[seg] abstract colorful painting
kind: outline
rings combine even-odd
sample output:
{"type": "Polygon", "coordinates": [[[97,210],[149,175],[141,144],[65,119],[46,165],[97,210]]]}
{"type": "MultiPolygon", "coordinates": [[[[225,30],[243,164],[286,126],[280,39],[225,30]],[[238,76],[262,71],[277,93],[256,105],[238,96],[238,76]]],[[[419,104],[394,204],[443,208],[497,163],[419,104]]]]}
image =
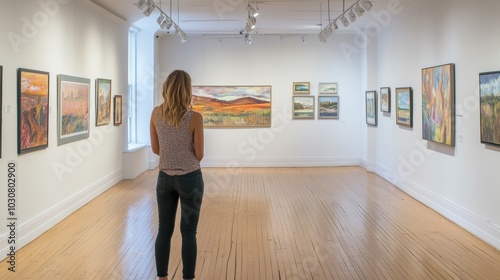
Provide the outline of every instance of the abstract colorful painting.
{"type": "Polygon", "coordinates": [[[106,125],[110,123],[111,115],[111,101],[112,97],[111,88],[111,80],[107,79],[97,79],[96,82],[96,126],[106,125]]]}
{"type": "Polygon", "coordinates": [[[318,119],[338,119],[339,117],[339,96],[318,96],[318,119]]]}
{"type": "Polygon", "coordinates": [[[49,110],[49,73],[41,71],[25,69],[18,69],[18,154],[23,154],[48,147],[48,134],[49,124],[48,120],[49,110]]]}
{"type": "Polygon", "coordinates": [[[62,75],[58,75],[58,145],[61,145],[80,140],[85,139],[89,137],[89,110],[90,88],[90,79],[62,75]]]}
{"type": "Polygon", "coordinates": [[[377,125],[377,100],[376,91],[367,91],[365,92],[366,112],[366,122],[368,125],[375,126],[377,125]]]}
{"type": "Polygon", "coordinates": [[[500,145],[500,71],[496,72],[480,73],[479,77],[480,87],[480,127],[481,143],[500,145]]]}
{"type": "Polygon", "coordinates": [[[455,69],[454,64],[448,64],[422,69],[422,131],[423,139],[452,146],[455,146],[455,69]]]}
{"type": "Polygon", "coordinates": [[[203,116],[205,127],[271,127],[271,86],[193,86],[192,90],[193,96],[192,104],[195,111],[200,112],[203,116]]]}
{"type": "Polygon", "coordinates": [[[412,88],[408,87],[404,88],[396,88],[396,124],[411,127],[412,127],[413,115],[413,101],[412,88]]]}
{"type": "Polygon", "coordinates": [[[293,119],[314,119],[314,109],[315,107],[314,96],[293,96],[293,119]]]}

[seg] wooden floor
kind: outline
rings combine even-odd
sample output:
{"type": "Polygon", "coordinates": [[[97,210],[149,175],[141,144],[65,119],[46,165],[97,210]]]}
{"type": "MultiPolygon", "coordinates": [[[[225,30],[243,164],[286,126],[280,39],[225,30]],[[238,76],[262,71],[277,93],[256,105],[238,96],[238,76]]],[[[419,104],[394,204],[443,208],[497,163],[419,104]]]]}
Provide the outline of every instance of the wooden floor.
{"type": "MultiPolygon", "coordinates": [[[[205,193],[198,233],[198,252],[197,279],[399,279],[500,279],[500,252],[489,246],[408,196],[383,179],[358,167],[338,167],[334,168],[256,168],[242,169],[204,168],[205,193]]],[[[17,252],[17,273],[8,272],[5,260],[0,264],[0,279],[155,279],[154,244],[157,226],[155,187],[157,171],[148,171],[134,180],[126,180],[118,184],[17,252]]],[[[169,267],[170,279],[181,279],[182,264],[180,260],[180,235],[177,227],[172,243],[171,262],[169,267]]]]}

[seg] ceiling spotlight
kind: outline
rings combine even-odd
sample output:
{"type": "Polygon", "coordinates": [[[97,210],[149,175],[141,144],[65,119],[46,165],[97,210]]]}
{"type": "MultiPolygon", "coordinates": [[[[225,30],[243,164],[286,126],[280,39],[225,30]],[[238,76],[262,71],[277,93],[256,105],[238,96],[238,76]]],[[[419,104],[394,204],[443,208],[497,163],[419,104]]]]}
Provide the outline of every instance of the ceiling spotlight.
{"type": "Polygon", "coordinates": [[[159,27],[163,28],[162,24],[164,23],[166,19],[166,15],[162,13],[161,13],[157,20],[157,23],[161,26],[159,27]]]}
{"type": "Polygon", "coordinates": [[[319,38],[321,43],[326,43],[326,40],[323,34],[323,32],[322,32],[318,34],[318,38],[319,38]]]}
{"type": "Polygon", "coordinates": [[[142,10],[145,6],[146,2],[146,0],[139,0],[138,3],[134,4],[135,5],[140,9],[142,10]]]}
{"type": "Polygon", "coordinates": [[[343,14],[340,18],[341,21],[344,26],[344,27],[348,27],[349,26],[349,22],[345,16],[343,14]]]}
{"type": "Polygon", "coordinates": [[[359,18],[360,17],[363,15],[364,15],[365,11],[360,5],[359,1],[354,7],[353,5],[353,8],[359,18]]]}
{"type": "Polygon", "coordinates": [[[356,19],[356,16],[352,8],[351,8],[348,13],[348,16],[351,23],[354,23],[356,19]]]}
{"type": "Polygon", "coordinates": [[[246,33],[250,33],[252,31],[252,27],[247,23],[244,30],[245,30],[246,33]]]}
{"type": "Polygon", "coordinates": [[[365,11],[369,11],[372,7],[373,6],[371,2],[367,0],[360,0],[359,2],[364,9],[365,11]]]}
{"type": "Polygon", "coordinates": [[[186,35],[183,31],[179,31],[181,32],[179,33],[181,38],[181,42],[184,43],[188,42],[187,41],[187,37],[186,35]]]}
{"type": "Polygon", "coordinates": [[[256,17],[259,15],[259,12],[255,9],[249,4],[248,4],[247,8],[249,15],[250,15],[255,18],[256,17]]]}
{"type": "Polygon", "coordinates": [[[247,21],[247,25],[251,27],[251,29],[254,29],[256,24],[256,19],[255,17],[249,16],[247,21]]]}
{"type": "Polygon", "coordinates": [[[155,5],[148,1],[147,3],[147,7],[143,12],[144,15],[148,17],[154,10],[155,9],[155,5]]]}
{"type": "Polygon", "coordinates": [[[249,44],[248,45],[252,44],[251,38],[250,38],[249,34],[245,34],[245,44],[249,44]]]}
{"type": "Polygon", "coordinates": [[[335,21],[331,23],[331,28],[334,30],[338,30],[338,26],[336,21],[335,21]]]}
{"type": "Polygon", "coordinates": [[[167,29],[165,30],[169,30],[172,27],[173,23],[172,19],[171,19],[167,17],[167,18],[164,22],[162,28],[167,29]]]}

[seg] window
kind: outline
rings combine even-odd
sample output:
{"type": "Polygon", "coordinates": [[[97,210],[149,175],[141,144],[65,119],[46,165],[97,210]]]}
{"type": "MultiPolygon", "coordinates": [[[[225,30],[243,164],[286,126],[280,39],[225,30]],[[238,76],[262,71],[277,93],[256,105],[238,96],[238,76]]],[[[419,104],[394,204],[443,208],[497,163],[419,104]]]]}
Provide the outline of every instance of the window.
{"type": "Polygon", "coordinates": [[[137,102],[136,104],[137,96],[137,35],[138,29],[133,26],[129,29],[128,46],[128,100],[127,104],[128,132],[128,145],[130,149],[137,144],[137,102]]]}

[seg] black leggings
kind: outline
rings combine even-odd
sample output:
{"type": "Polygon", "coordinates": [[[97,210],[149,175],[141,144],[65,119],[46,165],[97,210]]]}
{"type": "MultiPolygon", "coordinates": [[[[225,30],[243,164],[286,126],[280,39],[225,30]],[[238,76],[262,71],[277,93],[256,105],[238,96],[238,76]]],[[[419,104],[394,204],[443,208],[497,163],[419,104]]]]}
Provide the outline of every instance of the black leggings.
{"type": "Polygon", "coordinates": [[[191,279],[195,277],[195,272],[197,253],[197,249],[196,234],[203,194],[204,184],[201,169],[184,175],[172,176],[160,171],[158,177],[156,191],[158,209],[159,223],[158,233],[155,244],[155,256],[156,260],[157,276],[163,277],[168,275],[168,268],[171,243],[171,238],[174,230],[176,213],[179,197],[181,202],[181,215],[180,228],[182,236],[183,279],[191,279]]]}

